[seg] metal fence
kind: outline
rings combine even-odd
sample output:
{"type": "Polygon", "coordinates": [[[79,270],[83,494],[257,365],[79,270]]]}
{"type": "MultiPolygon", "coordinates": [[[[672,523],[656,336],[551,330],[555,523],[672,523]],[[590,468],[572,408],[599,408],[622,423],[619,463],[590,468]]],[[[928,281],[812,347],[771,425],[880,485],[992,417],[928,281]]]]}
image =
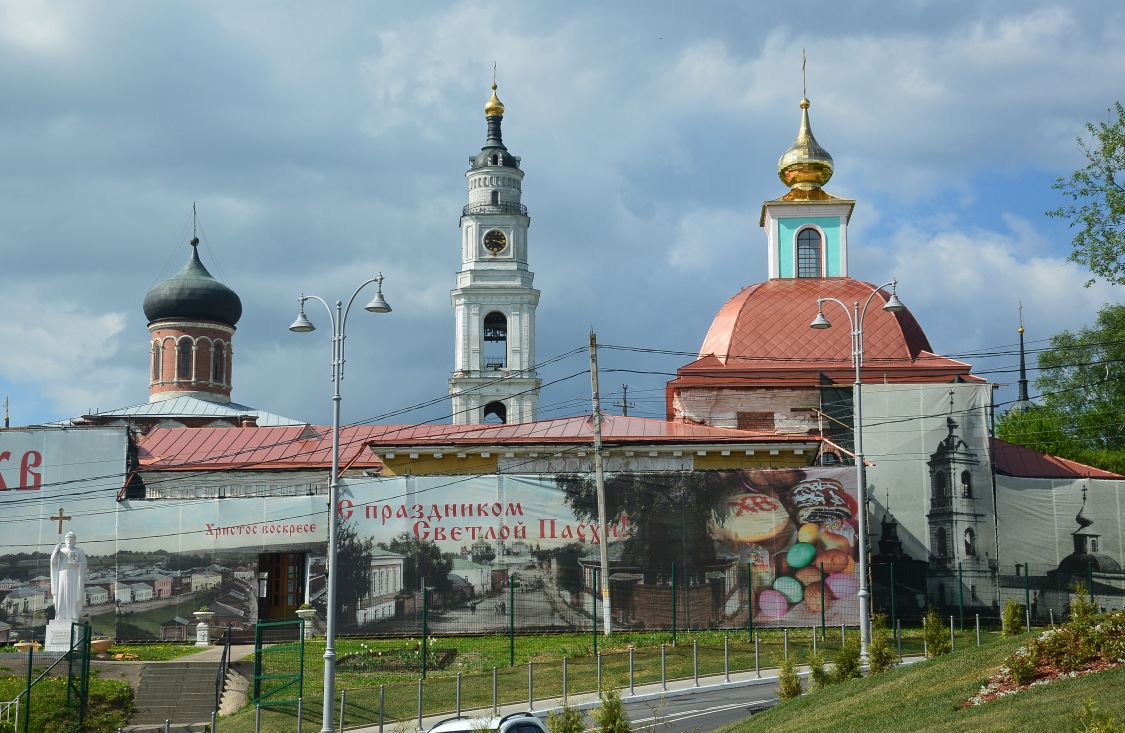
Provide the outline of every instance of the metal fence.
{"type": "MultiPolygon", "coordinates": [[[[617,638],[613,650],[590,653],[588,646],[556,658],[528,646],[528,637],[517,638],[515,664],[504,662],[482,669],[472,669],[461,660],[412,678],[405,675],[381,685],[356,685],[343,660],[349,656],[380,657],[377,648],[355,650],[356,641],[343,643],[337,669],[340,674],[334,705],[340,729],[368,725],[394,731],[404,725],[422,730],[421,718],[440,715],[487,715],[505,706],[519,705],[533,711],[556,705],[560,701],[575,702],[577,697],[615,688],[624,696],[775,675],[776,668],[787,655],[803,665],[815,651],[831,659],[847,639],[854,641],[858,630],[846,627],[769,629],[752,632],[682,632],[674,645],[666,632],[667,642],[648,646],[621,645],[622,638],[617,638]]],[[[262,721],[262,730],[296,730],[296,710],[259,708],[252,713],[262,721]]],[[[921,629],[896,628],[892,638],[900,657],[925,654],[925,643],[921,629]]],[[[964,632],[951,628],[955,650],[992,642],[999,634],[970,628],[964,632]]],[[[314,724],[319,720],[319,689],[307,690],[304,722],[314,724]]],[[[639,643],[651,641],[636,634],[622,634],[623,638],[639,643]]],[[[307,667],[314,668],[320,658],[310,649],[307,667]]],[[[310,676],[310,689],[316,684],[310,676]]]]}

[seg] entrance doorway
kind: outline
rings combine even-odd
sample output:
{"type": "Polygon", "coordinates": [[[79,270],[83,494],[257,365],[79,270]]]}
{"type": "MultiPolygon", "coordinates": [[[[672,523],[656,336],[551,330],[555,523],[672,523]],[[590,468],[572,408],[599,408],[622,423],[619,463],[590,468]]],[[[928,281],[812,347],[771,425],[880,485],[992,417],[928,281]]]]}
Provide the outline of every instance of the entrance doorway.
{"type": "Polygon", "coordinates": [[[259,620],[292,619],[296,617],[296,610],[304,602],[306,561],[304,553],[264,553],[259,555],[259,620]]]}

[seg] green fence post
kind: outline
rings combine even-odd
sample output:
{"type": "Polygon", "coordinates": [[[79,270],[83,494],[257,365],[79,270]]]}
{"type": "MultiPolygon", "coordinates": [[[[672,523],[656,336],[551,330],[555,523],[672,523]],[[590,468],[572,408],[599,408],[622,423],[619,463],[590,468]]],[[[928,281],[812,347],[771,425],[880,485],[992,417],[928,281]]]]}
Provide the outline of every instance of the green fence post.
{"type": "Polygon", "coordinates": [[[672,561],[671,568],[672,606],[671,605],[672,614],[672,641],[674,647],[676,643],[677,627],[677,582],[676,563],[672,561]]]}
{"type": "Polygon", "coordinates": [[[428,662],[428,588],[423,585],[422,594],[423,605],[422,612],[422,635],[421,650],[422,654],[421,665],[421,673],[422,679],[426,679],[428,662]]]}
{"type": "Polygon", "coordinates": [[[597,644],[598,640],[597,609],[597,601],[600,589],[598,581],[598,568],[594,566],[592,576],[592,589],[591,587],[592,603],[593,635],[593,652],[596,657],[598,650],[597,644]]]}
{"type": "Polygon", "coordinates": [[[1092,568],[1092,564],[1089,560],[1087,563],[1087,591],[1091,601],[1092,603],[1094,596],[1093,585],[1092,568]]]}
{"type": "Polygon", "coordinates": [[[753,605],[754,601],[753,592],[753,583],[752,562],[748,562],[747,569],[748,608],[748,635],[752,640],[754,631],[753,624],[753,605]]]}
{"type": "Polygon", "coordinates": [[[963,580],[963,571],[962,562],[958,561],[958,590],[959,612],[959,618],[960,630],[964,632],[964,600],[963,593],[964,589],[963,580]]]}
{"type": "Polygon", "coordinates": [[[1030,594],[1029,571],[1029,564],[1025,562],[1024,567],[1025,591],[1025,609],[1027,614],[1030,614],[1031,605],[1030,604],[1030,594]]]}
{"type": "Polygon", "coordinates": [[[891,618],[890,628],[893,629],[897,628],[897,613],[895,591],[895,584],[894,561],[888,563],[889,571],[890,606],[891,618]]]}
{"type": "Polygon", "coordinates": [[[826,574],[823,563],[820,563],[820,569],[821,581],[819,585],[821,618],[821,627],[823,631],[826,625],[825,595],[825,588],[826,574]]]}
{"type": "Polygon", "coordinates": [[[510,574],[508,579],[509,581],[509,646],[510,666],[514,667],[515,660],[514,639],[514,581],[515,577],[514,574],[510,574]]]}

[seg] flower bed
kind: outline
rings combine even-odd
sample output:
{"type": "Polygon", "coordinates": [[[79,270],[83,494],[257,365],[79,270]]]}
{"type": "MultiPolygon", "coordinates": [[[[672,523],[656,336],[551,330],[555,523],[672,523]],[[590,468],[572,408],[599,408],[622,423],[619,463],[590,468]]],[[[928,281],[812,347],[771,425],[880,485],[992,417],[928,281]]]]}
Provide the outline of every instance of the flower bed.
{"type": "Polygon", "coordinates": [[[1063,678],[1073,678],[1125,665],[1125,611],[1118,611],[1103,615],[1095,615],[1092,605],[1083,593],[1079,593],[1072,607],[1071,620],[1064,625],[1047,629],[1020,647],[980,689],[978,693],[965,702],[961,707],[984,704],[990,701],[1063,678]]]}
{"type": "MultiPolygon", "coordinates": [[[[337,666],[338,671],[361,672],[385,672],[416,671],[421,666],[421,644],[417,641],[414,649],[381,649],[371,648],[365,643],[361,643],[362,650],[342,655],[337,666]]],[[[430,669],[444,669],[452,663],[457,654],[457,649],[436,649],[428,644],[427,665],[430,669]]]]}

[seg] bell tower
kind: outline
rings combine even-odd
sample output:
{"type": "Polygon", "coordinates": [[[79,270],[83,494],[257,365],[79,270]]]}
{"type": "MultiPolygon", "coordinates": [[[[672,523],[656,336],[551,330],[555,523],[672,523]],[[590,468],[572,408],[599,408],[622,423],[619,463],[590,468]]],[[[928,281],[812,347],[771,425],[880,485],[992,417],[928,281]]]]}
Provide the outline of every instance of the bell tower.
{"type": "Polygon", "coordinates": [[[533,274],[528,268],[528,231],[530,220],[521,201],[523,173],[519,157],[511,155],[502,140],[501,126],[505,109],[497,96],[494,79],[491,98],[484,107],[488,136],[479,154],[470,157],[466,176],[469,196],[460,219],[461,241],[461,265],[451,297],[455,319],[454,370],[449,382],[454,424],[534,422],[540,382],[535,371],[535,314],[540,292],[533,287],[533,274]]]}

